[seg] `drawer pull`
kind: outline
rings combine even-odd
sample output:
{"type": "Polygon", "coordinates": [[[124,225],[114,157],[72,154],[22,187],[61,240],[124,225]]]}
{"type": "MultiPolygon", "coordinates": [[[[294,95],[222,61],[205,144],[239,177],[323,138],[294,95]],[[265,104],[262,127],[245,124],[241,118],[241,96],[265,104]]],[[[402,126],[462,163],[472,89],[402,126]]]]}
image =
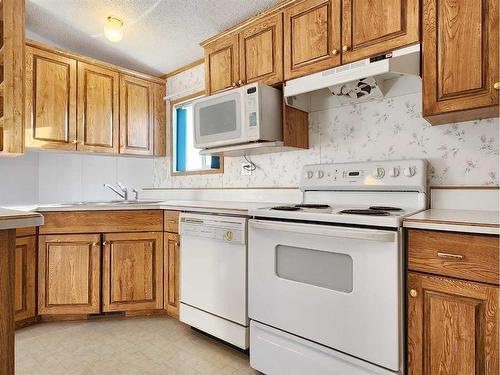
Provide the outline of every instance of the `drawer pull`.
{"type": "Polygon", "coordinates": [[[438,257],[442,258],[458,260],[463,260],[464,258],[464,256],[462,255],[454,254],[439,252],[437,254],[438,257]]]}
{"type": "Polygon", "coordinates": [[[416,289],[411,289],[409,293],[412,298],[416,298],[418,295],[418,293],[416,289]]]}

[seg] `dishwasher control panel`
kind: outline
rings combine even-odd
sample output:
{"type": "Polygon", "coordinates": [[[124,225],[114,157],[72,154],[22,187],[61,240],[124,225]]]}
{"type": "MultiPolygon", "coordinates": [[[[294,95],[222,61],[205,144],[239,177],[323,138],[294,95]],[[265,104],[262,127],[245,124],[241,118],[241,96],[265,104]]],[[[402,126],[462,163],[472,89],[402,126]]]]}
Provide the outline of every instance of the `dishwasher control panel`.
{"type": "Polygon", "coordinates": [[[219,217],[206,215],[206,217],[199,217],[203,215],[199,215],[191,216],[187,215],[180,218],[180,236],[186,236],[199,237],[227,242],[244,244],[246,241],[246,218],[219,217]]]}

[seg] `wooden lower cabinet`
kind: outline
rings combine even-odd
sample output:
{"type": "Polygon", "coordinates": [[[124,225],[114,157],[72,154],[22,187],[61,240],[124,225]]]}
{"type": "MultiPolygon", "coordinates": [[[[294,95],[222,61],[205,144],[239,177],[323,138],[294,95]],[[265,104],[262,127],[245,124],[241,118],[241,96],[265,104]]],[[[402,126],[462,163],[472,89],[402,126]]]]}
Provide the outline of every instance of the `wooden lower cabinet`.
{"type": "Polygon", "coordinates": [[[38,263],[38,311],[40,315],[47,314],[53,315],[60,314],[87,314],[100,312],[100,280],[101,234],[79,234],[77,235],[40,235],[39,240],[38,263]]]}
{"type": "Polygon", "coordinates": [[[36,236],[28,236],[16,238],[15,264],[15,321],[17,322],[36,317],[36,297],[35,293],[36,277],[36,236]]]}
{"type": "Polygon", "coordinates": [[[157,309],[163,309],[163,233],[152,232],[154,233],[122,233],[104,234],[103,251],[103,312],[120,311],[135,311],[157,309]]]}
{"type": "Polygon", "coordinates": [[[423,274],[410,272],[408,278],[408,375],[449,375],[453,374],[468,375],[499,375],[499,340],[498,333],[499,327],[498,298],[499,288],[491,285],[423,274]]]}
{"type": "Polygon", "coordinates": [[[164,271],[165,285],[164,305],[168,315],[177,318],[179,317],[179,282],[180,260],[180,238],[179,234],[173,233],[165,233],[164,271]]]}

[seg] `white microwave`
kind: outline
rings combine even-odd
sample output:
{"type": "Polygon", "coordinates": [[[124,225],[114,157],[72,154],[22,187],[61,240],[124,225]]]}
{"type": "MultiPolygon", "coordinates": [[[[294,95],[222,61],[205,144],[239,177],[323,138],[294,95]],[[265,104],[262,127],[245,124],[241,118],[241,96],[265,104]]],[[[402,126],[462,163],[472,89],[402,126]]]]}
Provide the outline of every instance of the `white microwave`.
{"type": "Polygon", "coordinates": [[[193,102],[194,126],[194,139],[195,147],[203,149],[261,141],[282,141],[282,91],[257,82],[207,97],[201,98],[193,102]]]}

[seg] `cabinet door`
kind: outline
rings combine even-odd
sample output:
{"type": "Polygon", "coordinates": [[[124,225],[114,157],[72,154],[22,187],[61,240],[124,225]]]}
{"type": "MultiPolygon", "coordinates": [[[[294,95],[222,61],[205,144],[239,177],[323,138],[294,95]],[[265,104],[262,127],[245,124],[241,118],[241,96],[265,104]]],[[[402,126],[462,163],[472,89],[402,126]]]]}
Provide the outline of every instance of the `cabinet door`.
{"type": "Polygon", "coordinates": [[[35,302],[36,262],[36,236],[29,236],[27,237],[21,237],[16,239],[15,266],[15,320],[16,322],[35,317],[36,313],[35,302]]]}
{"type": "Polygon", "coordinates": [[[342,0],[343,25],[342,34],[342,63],[347,63],[388,52],[419,41],[419,0],[342,0]]]}
{"type": "Polygon", "coordinates": [[[259,81],[266,84],[272,85],[283,81],[283,40],[282,13],[268,17],[262,21],[243,30],[240,34],[239,46],[240,50],[239,56],[240,62],[240,77],[243,84],[259,81]]]}
{"type": "Polygon", "coordinates": [[[165,251],[164,258],[165,280],[165,289],[164,304],[168,314],[173,317],[178,318],[179,314],[179,271],[180,263],[179,265],[180,253],[180,238],[179,234],[167,233],[165,235],[165,251]]]}
{"type": "Polygon", "coordinates": [[[77,110],[78,114],[77,129],[77,136],[78,140],[77,149],[80,151],[92,151],[106,153],[118,153],[119,149],[119,76],[118,72],[84,63],[78,61],[78,99],[77,110]]]}
{"type": "Polygon", "coordinates": [[[215,41],[205,47],[205,88],[208,95],[236,87],[239,80],[239,65],[238,37],[238,33],[215,41]]]}
{"type": "Polygon", "coordinates": [[[120,136],[121,140],[120,145],[120,154],[153,155],[153,132],[154,134],[153,103],[154,98],[153,85],[149,81],[126,75],[122,75],[120,81],[120,136]]]}
{"type": "Polygon", "coordinates": [[[470,375],[482,374],[489,375],[498,374],[498,328],[498,295],[499,289],[490,285],[440,277],[428,276],[417,273],[410,273],[408,280],[408,374],[417,375],[451,374],[470,375]]]}
{"type": "Polygon", "coordinates": [[[83,234],[81,235],[40,235],[39,240],[38,267],[38,308],[39,314],[87,314],[100,312],[100,257],[101,239],[99,234],[83,234]]]}
{"type": "Polygon", "coordinates": [[[104,235],[103,274],[103,311],[132,311],[158,309],[163,309],[163,233],[117,233],[104,235]]]}
{"type": "Polygon", "coordinates": [[[76,60],[53,53],[26,46],[26,146],[43,148],[67,150],[76,150],[76,78],[76,60]]]}
{"type": "Polygon", "coordinates": [[[307,0],[284,10],[284,68],[285,80],[335,67],[341,63],[340,53],[341,39],[341,0],[307,0]]]}
{"type": "Polygon", "coordinates": [[[423,0],[423,115],[432,125],[498,116],[499,88],[496,84],[499,80],[499,55],[498,0],[449,0],[445,1],[431,0],[423,0]]]}

